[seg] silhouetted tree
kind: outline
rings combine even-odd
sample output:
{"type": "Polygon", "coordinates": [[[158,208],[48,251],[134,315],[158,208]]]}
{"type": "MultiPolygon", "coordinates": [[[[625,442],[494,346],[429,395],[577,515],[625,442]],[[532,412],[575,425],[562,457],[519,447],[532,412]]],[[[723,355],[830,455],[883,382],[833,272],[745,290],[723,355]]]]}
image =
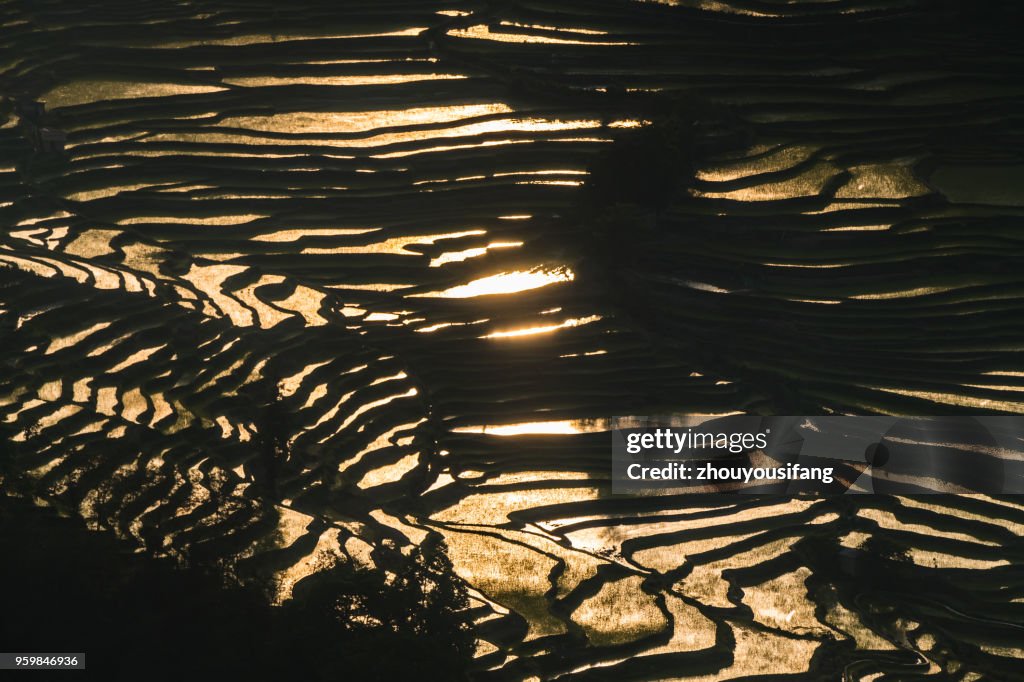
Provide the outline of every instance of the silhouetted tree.
{"type": "Polygon", "coordinates": [[[451,571],[441,540],[431,538],[387,572],[338,560],[322,567],[323,571],[299,583],[292,598],[281,606],[271,606],[266,597],[269,585],[232,583],[216,566],[179,568],[169,561],[133,553],[110,533],[88,531],[79,519],[64,518],[25,499],[0,495],[0,648],[6,651],[85,652],[87,671],[75,679],[120,680],[333,680],[466,679],[473,641],[465,615],[466,593],[451,571]]]}

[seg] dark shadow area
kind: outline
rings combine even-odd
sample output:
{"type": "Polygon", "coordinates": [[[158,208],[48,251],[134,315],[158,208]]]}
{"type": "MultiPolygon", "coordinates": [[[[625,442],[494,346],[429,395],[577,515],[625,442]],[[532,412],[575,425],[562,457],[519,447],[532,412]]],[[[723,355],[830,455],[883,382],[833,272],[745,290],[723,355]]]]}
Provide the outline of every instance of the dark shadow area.
{"type": "Polygon", "coordinates": [[[128,552],[125,545],[107,534],[88,531],[82,523],[20,499],[0,496],[0,598],[3,604],[0,635],[3,651],[33,652],[52,651],[85,652],[87,671],[65,673],[79,679],[112,680],[395,680],[406,679],[465,680],[474,643],[463,615],[466,604],[464,588],[454,580],[442,543],[428,540],[407,557],[396,557],[394,577],[339,561],[297,584],[292,598],[279,607],[268,605],[269,585],[242,585],[226,580],[216,567],[176,567],[169,562],[128,552]]]}

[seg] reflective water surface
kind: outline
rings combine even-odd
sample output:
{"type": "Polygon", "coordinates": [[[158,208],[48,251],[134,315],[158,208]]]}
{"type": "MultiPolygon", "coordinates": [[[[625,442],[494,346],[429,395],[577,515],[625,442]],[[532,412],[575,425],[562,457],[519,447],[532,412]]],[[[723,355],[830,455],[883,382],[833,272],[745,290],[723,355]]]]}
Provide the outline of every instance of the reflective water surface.
{"type": "MultiPolygon", "coordinates": [[[[957,85],[863,51],[869,34],[843,17],[876,10],[882,39],[904,27],[882,4],[847,0],[835,3],[639,2],[571,12],[519,3],[499,8],[381,7],[381,26],[344,30],[350,15],[281,18],[280,32],[224,26],[185,3],[168,5],[185,23],[177,33],[111,19],[123,38],[90,23],[66,34],[68,55],[102,55],[89,70],[36,63],[23,43],[5,66],[4,80],[46,105],[47,125],[66,133],[64,157],[32,153],[12,110],[0,133],[22,156],[0,167],[7,229],[0,239],[1,317],[11,362],[0,379],[0,416],[23,451],[41,501],[74,511],[149,550],[170,555],[209,541],[236,562],[287,549],[288,566],[273,565],[280,600],[333,553],[371,564],[384,540],[412,547],[432,531],[444,535],[455,571],[473,590],[480,670],[496,679],[749,679],[763,674],[868,680],[908,674],[980,680],[1020,660],[1022,504],[985,497],[790,499],[737,496],[623,498],[611,495],[606,466],[612,417],[630,414],[1021,412],[1019,238],[1020,199],[999,169],[1019,168],[980,134],[963,150],[944,131],[961,123],[1001,132],[1020,91],[996,87],[983,115],[952,108],[966,96],[957,85]],[[600,156],[662,115],[650,93],[728,106],[685,123],[741,142],[699,145],[678,165],[694,168],[664,208],[630,211],[587,192],[600,156]],[[765,18],[809,24],[808,47],[781,48],[765,18]],[[258,452],[277,442],[280,468],[272,476],[258,452]],[[835,68],[809,63],[823,44],[835,68]]],[[[951,59],[979,78],[1003,52],[962,43],[951,59]]]]}

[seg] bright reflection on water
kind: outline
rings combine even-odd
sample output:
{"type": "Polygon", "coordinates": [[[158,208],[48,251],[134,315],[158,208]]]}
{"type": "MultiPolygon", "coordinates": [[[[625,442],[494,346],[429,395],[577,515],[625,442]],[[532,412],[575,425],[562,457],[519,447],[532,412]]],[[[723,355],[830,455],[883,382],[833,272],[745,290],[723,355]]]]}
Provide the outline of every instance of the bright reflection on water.
{"type": "Polygon", "coordinates": [[[598,315],[594,315],[581,318],[576,318],[568,319],[561,323],[557,324],[543,325],[518,329],[494,332],[483,337],[484,338],[504,338],[528,336],[552,332],[561,329],[578,326],[599,320],[602,317],[598,315]]]}
{"type": "Polygon", "coordinates": [[[144,82],[113,79],[81,79],[58,85],[40,97],[49,109],[121,99],[148,97],[160,97],[202,94],[220,91],[222,87],[211,85],[199,85],[169,82],[144,82]]]}
{"type": "Polygon", "coordinates": [[[238,127],[256,131],[306,133],[324,132],[337,133],[347,133],[368,131],[381,126],[417,125],[459,121],[465,118],[507,113],[514,111],[507,105],[502,103],[488,103],[388,110],[325,112],[302,111],[277,113],[269,116],[237,116],[225,118],[219,125],[223,127],[238,127]]]}
{"type": "MultiPolygon", "coordinates": [[[[503,24],[513,30],[509,31],[492,30],[488,25],[480,24],[469,28],[452,30],[447,34],[454,37],[488,40],[502,42],[559,44],[606,46],[618,46],[629,45],[634,43],[615,41],[600,41],[593,38],[583,40],[578,38],[543,36],[514,32],[514,26],[507,24],[503,24]]],[[[580,35],[593,35],[594,31],[574,30],[560,31],[567,36],[580,35]]]]}
{"type": "Polygon", "coordinates": [[[515,293],[545,286],[551,284],[572,281],[575,275],[567,266],[553,269],[542,269],[538,268],[528,271],[514,271],[488,276],[438,292],[433,292],[412,295],[422,297],[467,298],[485,295],[515,293]]]}
{"type": "Polygon", "coordinates": [[[398,84],[428,80],[441,80],[462,79],[467,77],[459,74],[428,73],[418,74],[335,75],[331,76],[253,76],[225,78],[224,83],[248,87],[259,87],[304,84],[309,85],[324,85],[328,86],[341,85],[348,86],[398,84]]]}
{"type": "Polygon", "coordinates": [[[490,249],[503,248],[509,248],[522,246],[523,242],[519,241],[505,241],[503,242],[493,242],[483,247],[476,247],[458,251],[445,252],[431,260],[430,267],[438,267],[449,262],[459,262],[471,258],[483,255],[490,249]]]}
{"type": "Polygon", "coordinates": [[[574,420],[564,420],[560,421],[532,422],[492,426],[485,425],[454,428],[455,432],[476,433],[482,433],[490,435],[507,436],[526,434],[571,434],[580,433],[574,420]]]}
{"type": "MultiPolygon", "coordinates": [[[[338,141],[329,137],[317,138],[308,136],[343,134],[354,135],[344,141],[343,147],[364,148],[437,139],[479,136],[496,133],[528,132],[537,133],[601,129],[602,121],[598,119],[577,119],[567,120],[536,117],[505,116],[482,120],[478,118],[513,113],[507,104],[499,103],[388,110],[329,112],[282,112],[266,115],[228,117],[201,132],[161,132],[146,138],[151,142],[226,143],[253,145],[317,144],[322,145],[337,145],[338,141]],[[283,133],[307,137],[262,137],[252,133],[283,133]],[[440,124],[449,124],[443,128],[422,128],[440,124]],[[409,125],[412,129],[394,130],[409,125]]],[[[476,140],[481,145],[511,144],[517,140],[476,140]]],[[[410,154],[411,150],[399,150],[378,156],[385,158],[410,154]]],[[[606,141],[602,138],[573,137],[578,140],[606,141]]],[[[442,151],[448,147],[438,147],[433,151],[442,151]]]]}
{"type": "MultiPolygon", "coordinates": [[[[595,504],[606,495],[602,482],[587,471],[548,471],[542,466],[526,472],[497,467],[495,472],[460,472],[440,474],[431,491],[444,485],[475,486],[429,519],[441,522],[455,568],[489,599],[494,599],[498,610],[514,610],[525,617],[530,627],[525,639],[564,633],[568,617],[594,645],[618,645],[658,632],[669,625],[641,574],[608,581],[570,613],[552,613],[551,588],[561,597],[593,577],[606,561],[620,559],[622,544],[629,539],[665,536],[659,543],[632,553],[633,571],[669,573],[678,569],[683,561],[690,563],[684,578],[664,595],[664,605],[673,617],[671,639],[644,651],[644,655],[712,649],[718,640],[716,623],[689,602],[735,611],[736,606],[727,572],[758,566],[788,551],[795,538],[753,543],[756,533],[730,534],[730,527],[769,516],[801,518],[815,502],[804,500],[712,516],[713,508],[698,510],[702,517],[680,518],[675,510],[637,513],[637,520],[624,520],[612,508],[595,504]],[[563,505],[571,511],[552,513],[526,532],[509,524],[511,512],[563,505]],[[602,522],[565,532],[564,538],[554,537],[554,530],[585,519],[602,522]],[[714,537],[687,536],[683,531],[719,526],[714,537]],[[717,550],[718,558],[699,558],[717,550]],[[721,549],[730,545],[736,549],[728,554],[721,549]],[[560,479],[568,482],[564,486],[552,484],[560,479]]],[[[529,110],[522,111],[502,102],[404,107],[409,93],[432,89],[409,86],[377,98],[383,87],[364,94],[356,110],[345,110],[343,102],[335,102],[341,111],[295,111],[271,109],[241,110],[218,121],[187,108],[175,119],[197,119],[185,132],[162,126],[144,142],[233,142],[241,146],[236,151],[192,149],[192,155],[247,156],[253,159],[300,158],[308,145],[320,145],[324,156],[355,158],[364,155],[379,159],[481,146],[494,146],[497,152],[510,145],[528,145],[539,139],[605,142],[611,137],[607,129],[644,126],[643,119],[606,120],[584,110],[564,114],[565,118],[550,118],[529,110]],[[255,145],[290,145],[301,147],[293,153],[259,153],[255,145]],[[376,153],[353,150],[402,144],[398,149],[385,148],[376,153]]],[[[205,259],[197,259],[176,278],[189,287],[174,285],[186,304],[202,307],[204,316],[226,318],[239,327],[272,327],[298,314],[309,326],[329,324],[328,309],[349,319],[348,324],[399,322],[422,334],[452,327],[467,327],[441,343],[480,339],[511,339],[487,345],[495,358],[529,343],[517,339],[547,334],[601,320],[599,315],[571,318],[546,297],[532,322],[518,300],[510,298],[465,305],[478,313],[467,316],[458,303],[438,304],[413,313],[396,306],[385,313],[383,305],[355,307],[364,297],[350,295],[361,290],[386,293],[417,286],[415,276],[394,284],[389,275],[370,268],[354,283],[303,285],[287,271],[261,273],[239,263],[211,263],[229,257],[240,260],[248,249],[238,246],[242,252],[226,254],[206,246],[205,259]],[[512,307],[512,321],[505,317],[504,305],[512,307]],[[455,311],[449,322],[442,315],[450,309],[455,311]],[[384,282],[358,281],[380,276],[384,282]]],[[[121,217],[114,215],[107,226],[141,225],[137,232],[158,229],[183,235],[187,225],[215,235],[223,231],[225,241],[240,235],[259,251],[292,255],[367,254],[409,255],[402,267],[437,267],[487,255],[489,250],[522,247],[523,241],[496,241],[482,229],[432,234],[407,234],[437,227],[402,228],[390,220],[380,219],[386,227],[297,227],[287,219],[279,221],[276,209],[250,214],[209,215],[209,211],[163,216],[157,210],[143,207],[121,217]]],[[[697,172],[705,190],[697,196],[747,201],[769,201],[802,196],[818,196],[843,171],[851,178],[834,193],[840,200],[824,206],[813,202],[808,213],[886,206],[895,201],[928,193],[928,187],[914,176],[912,167],[903,163],[844,165],[815,146],[789,145],[761,148],[742,159],[722,161],[697,172]]],[[[775,673],[784,667],[792,671],[807,669],[818,642],[803,636],[832,637],[832,625],[861,642],[873,633],[850,612],[840,613],[837,605],[821,616],[806,587],[811,571],[803,567],[757,584],[743,586],[742,604],[751,611],[759,629],[732,625],[735,642],[731,666],[698,679],[713,680],[775,673]],[[788,631],[785,637],[772,633],[773,629],[788,631]]],[[[32,217],[21,222],[26,229],[11,236],[79,259],[120,258],[125,274],[116,275],[85,262],[73,263],[0,253],[0,259],[46,276],[89,277],[100,288],[131,287],[129,277],[136,277],[135,292],[163,286],[168,276],[160,266],[171,259],[169,248],[119,238],[122,230],[93,228],[78,233],[65,226],[62,234],[31,226],[32,217]]],[[[118,79],[86,79],[60,83],[40,96],[50,109],[133,98],[157,98],[211,95],[211,103],[226,86],[261,87],[292,85],[343,86],[386,86],[420,81],[466,79],[439,66],[436,73],[326,75],[255,75],[227,77],[209,84],[123,81],[118,79]]],[[[109,385],[90,387],[90,377],[71,384],[67,379],[54,379],[38,386],[38,400],[56,403],[72,394],[75,402],[35,419],[36,426],[46,429],[83,411],[82,405],[94,404],[97,414],[151,426],[174,414],[178,420],[167,432],[190,426],[194,417],[169,394],[149,393],[138,387],[122,392],[109,385]]],[[[388,382],[393,389],[372,400],[335,393],[335,384],[323,380],[315,370],[333,361],[324,359],[278,381],[281,396],[305,400],[302,410],[317,409],[311,429],[328,426],[339,431],[362,431],[379,408],[417,396],[417,389],[404,382],[405,372],[368,380],[368,387],[388,382]]],[[[459,173],[435,172],[409,164],[373,164],[373,168],[358,168],[353,172],[364,173],[353,193],[373,191],[375,197],[386,196],[373,185],[373,172],[385,178],[406,177],[416,192],[440,191],[438,185],[484,181],[480,185],[514,184],[579,185],[586,171],[565,167],[565,158],[538,163],[539,168],[496,164],[470,168],[458,165],[459,173]]],[[[559,436],[608,431],[618,422],[608,419],[551,419],[569,414],[585,414],[582,407],[551,413],[542,408],[538,406],[504,413],[507,420],[543,416],[545,421],[467,425],[451,429],[456,432],[513,438],[505,447],[520,447],[514,437],[545,436],[527,444],[543,453],[544,441],[559,442],[559,436]]],[[[470,39],[481,49],[488,49],[483,40],[517,43],[565,44],[582,46],[628,45],[600,30],[503,22],[488,16],[489,23],[451,31],[449,36],[470,39]],[[522,29],[548,32],[544,35],[523,34],[522,29]]],[[[465,282],[443,290],[414,294],[421,297],[463,299],[496,294],[514,294],[574,280],[574,272],[566,266],[533,267],[522,263],[524,269],[479,276],[483,269],[454,281],[465,282]]],[[[368,464],[354,485],[365,490],[399,481],[414,472],[426,455],[413,451],[396,460],[385,450],[412,445],[411,431],[421,422],[412,421],[392,428],[343,465],[368,464]],[[373,462],[374,456],[383,454],[380,465],[373,462]]],[[[214,196],[205,190],[217,190],[219,201],[283,197],[317,188],[315,183],[300,182],[297,186],[238,188],[181,182],[164,187],[134,183],[137,178],[125,176],[122,184],[71,184],[75,201],[89,201],[153,186],[163,191],[198,192],[200,196],[214,196]]],[[[1021,412],[1020,402],[934,391],[904,389],[893,386],[864,386],[870,389],[956,407],[1021,412]]],[[[608,354],[595,334],[566,332],[555,338],[545,336],[545,350],[574,369],[589,370],[580,358],[608,354]],[[557,345],[562,337],[572,337],[573,344],[557,345]]],[[[97,347],[88,357],[109,355],[120,340],[96,343],[96,336],[108,334],[111,321],[101,321],[52,336],[42,355],[49,355],[92,343],[97,347]]],[[[868,509],[859,515],[882,529],[935,535],[947,542],[976,542],[970,534],[935,529],[923,524],[908,524],[892,512],[868,509]]],[[[911,563],[938,568],[975,568],[981,570],[1008,565],[1004,557],[966,559],[949,553],[910,548],[911,563]]],[[[339,531],[336,527],[321,534],[309,556],[278,575],[283,595],[297,579],[313,572],[319,551],[339,552],[339,531]]],[[[106,367],[107,374],[140,369],[170,351],[170,345],[158,341],[137,345],[106,367]]],[[[851,293],[842,300],[872,301],[916,298],[956,289],[952,286],[911,288],[879,285],[866,293],[851,293]]],[[[245,45],[334,36],[261,34],[233,36],[178,44],[245,45]]],[[[290,546],[309,531],[311,518],[286,509],[281,512],[280,543],[290,546]]],[[[846,262],[774,257],[764,267],[823,269],[841,267],[846,262]]],[[[212,421],[221,428],[221,438],[249,441],[251,437],[244,424],[236,424],[221,414],[212,421]]],[[[713,0],[664,0],[673,4],[748,14],[757,13],[713,0]]],[[[1003,378],[963,385],[1013,393],[1020,388],[1003,378]]],[[[964,184],[959,175],[969,172],[966,166],[946,169],[938,177],[954,188],[964,184]]],[[[708,282],[680,280],[675,283],[701,291],[729,294],[729,290],[708,282]]],[[[885,231],[892,226],[857,224],[826,227],[823,231],[885,231]]],[[[408,532],[401,520],[375,509],[369,515],[378,522],[408,532]]],[[[306,64],[364,64],[393,61],[389,59],[344,59],[306,64]]],[[[388,37],[417,35],[424,29],[417,27],[362,36],[388,37]]],[[[211,379],[215,383],[235,381],[236,367],[226,367],[211,379]]],[[[704,418],[737,412],[674,417],[673,424],[698,423],[704,418]]],[[[548,211],[525,200],[513,208],[502,204],[501,211],[548,211]]],[[[320,167],[314,160],[294,165],[294,173],[316,174],[320,167]]],[[[104,148],[138,133],[106,132],[104,148]]],[[[936,515],[949,512],[943,505],[909,501],[936,515]]],[[[497,216],[502,221],[526,221],[533,216],[526,212],[497,216]]],[[[985,373],[993,377],[1021,377],[1012,365],[1004,370],[985,373]]],[[[804,524],[831,523],[836,516],[823,513],[804,524]]],[[[894,647],[880,636],[863,649],[894,647]]],[[[131,154],[160,155],[162,148],[155,144],[153,149],[131,154]]],[[[458,10],[442,10],[437,14],[457,16],[468,14],[458,10]]],[[[107,434],[120,439],[126,427],[121,426],[107,434]]],[[[502,420],[501,410],[479,419],[502,420]]],[[[805,300],[813,303],[840,304],[841,300],[805,300]]],[[[434,62],[438,59],[405,58],[409,62],[434,62]]],[[[184,145],[176,144],[167,153],[180,154],[184,145]]],[[[85,157],[109,152],[84,150],[85,157]]],[[[1006,655],[1019,655],[1019,649],[1004,649],[1006,655]]],[[[400,298],[366,297],[371,302],[400,298]]],[[[1019,534],[1024,524],[1015,524],[1010,530],[1019,534]]],[[[592,667],[588,662],[569,674],[592,667]]],[[[329,439],[326,428],[318,446],[329,439]]],[[[384,179],[384,186],[404,180],[384,179]]],[[[444,276],[435,270],[428,273],[431,278],[444,276]]],[[[365,371],[366,364],[345,373],[365,371]]],[[[990,519],[981,514],[975,521],[986,522],[990,519]]],[[[606,666],[613,662],[605,657],[599,665],[606,666]]],[[[340,191],[346,188],[331,186],[324,190],[340,191]]],[[[129,166],[120,164],[109,167],[125,170],[129,166]]],[[[449,266],[449,272],[469,264],[449,266]]],[[[0,170],[15,172],[13,164],[0,170]]],[[[345,258],[346,265],[359,259],[345,258]]],[[[502,266],[490,265],[490,273],[502,266]]],[[[622,353],[617,345],[611,352],[622,353]]]]}
{"type": "Polygon", "coordinates": [[[510,436],[534,434],[568,435],[581,433],[605,431],[611,429],[611,421],[607,419],[578,419],[524,422],[510,424],[488,425],[474,425],[453,428],[453,432],[478,433],[500,436],[510,436]]]}
{"type": "Polygon", "coordinates": [[[215,45],[231,46],[263,44],[301,40],[376,38],[416,36],[427,27],[412,27],[405,29],[391,31],[371,33],[336,34],[312,35],[305,33],[246,34],[220,38],[207,38],[200,40],[190,40],[163,42],[157,45],[161,48],[178,48],[215,45]]]}
{"type": "Polygon", "coordinates": [[[423,235],[416,235],[401,237],[395,237],[372,242],[362,245],[319,247],[310,247],[302,249],[302,253],[307,254],[355,253],[406,254],[414,253],[405,249],[409,245],[428,245],[443,239],[451,239],[484,234],[484,230],[468,230],[458,232],[423,235]]]}

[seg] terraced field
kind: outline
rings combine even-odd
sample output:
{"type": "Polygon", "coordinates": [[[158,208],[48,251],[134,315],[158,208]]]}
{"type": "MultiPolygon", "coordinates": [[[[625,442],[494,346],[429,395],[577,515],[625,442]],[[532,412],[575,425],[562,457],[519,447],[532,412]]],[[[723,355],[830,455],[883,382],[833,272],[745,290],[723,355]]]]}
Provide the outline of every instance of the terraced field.
{"type": "Polygon", "coordinates": [[[327,551],[370,563],[433,532],[444,535],[455,569],[473,590],[481,679],[768,680],[1024,679],[1024,504],[1011,496],[772,498],[749,496],[612,497],[608,480],[610,420],[616,415],[823,414],[1018,414],[1024,411],[1024,158],[1021,11],[1015,4],[881,0],[632,2],[627,0],[480,2],[78,2],[0,2],[3,114],[0,141],[0,411],[10,461],[32,479],[37,499],[162,555],[228,560],[240,576],[276,573],[283,599],[327,551]]]}

